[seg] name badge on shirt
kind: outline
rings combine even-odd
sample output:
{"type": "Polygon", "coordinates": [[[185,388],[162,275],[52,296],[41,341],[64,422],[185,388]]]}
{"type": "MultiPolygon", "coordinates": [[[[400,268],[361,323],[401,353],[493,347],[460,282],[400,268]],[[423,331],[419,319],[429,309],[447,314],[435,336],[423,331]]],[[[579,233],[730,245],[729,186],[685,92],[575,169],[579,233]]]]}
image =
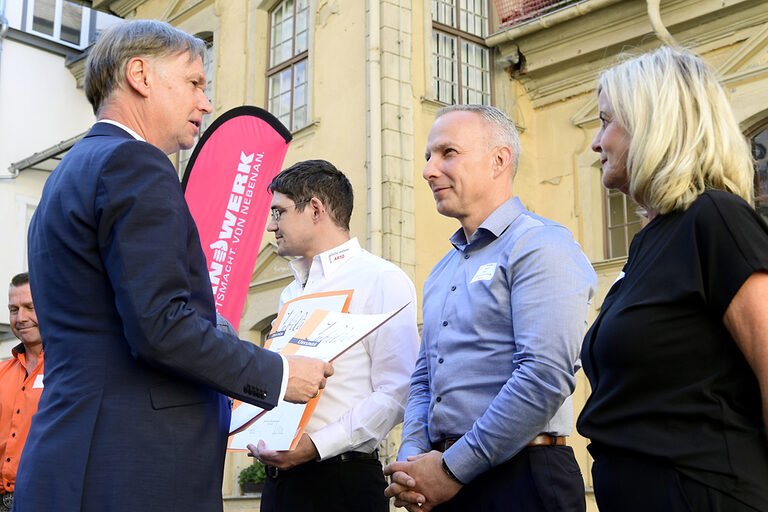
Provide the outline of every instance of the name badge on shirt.
{"type": "Polygon", "coordinates": [[[345,258],[348,255],[350,248],[348,247],[343,248],[343,249],[329,253],[327,256],[329,263],[334,263],[345,258]]]}
{"type": "Polygon", "coordinates": [[[497,263],[490,263],[480,266],[476,273],[470,282],[471,283],[477,281],[486,281],[491,279],[494,275],[497,263]]]}
{"type": "Polygon", "coordinates": [[[33,386],[33,389],[39,388],[43,388],[43,380],[44,376],[45,375],[41,374],[36,376],[33,386]]]}

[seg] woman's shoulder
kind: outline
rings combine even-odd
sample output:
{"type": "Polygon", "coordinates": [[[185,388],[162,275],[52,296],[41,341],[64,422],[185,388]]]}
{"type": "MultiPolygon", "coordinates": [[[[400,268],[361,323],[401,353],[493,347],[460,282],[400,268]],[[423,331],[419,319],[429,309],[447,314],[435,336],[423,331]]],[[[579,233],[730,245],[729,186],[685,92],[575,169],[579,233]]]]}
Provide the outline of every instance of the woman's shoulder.
{"type": "Polygon", "coordinates": [[[695,210],[704,211],[712,209],[731,208],[743,208],[752,209],[749,203],[744,200],[741,196],[724,190],[719,190],[711,189],[705,191],[695,200],[691,206],[691,210],[695,210]]]}
{"type": "Polygon", "coordinates": [[[761,223],[760,217],[749,203],[736,194],[720,190],[707,190],[697,198],[684,215],[695,222],[705,222],[712,227],[712,223],[718,224],[723,223],[727,225],[733,222],[741,223],[745,221],[761,223]]]}

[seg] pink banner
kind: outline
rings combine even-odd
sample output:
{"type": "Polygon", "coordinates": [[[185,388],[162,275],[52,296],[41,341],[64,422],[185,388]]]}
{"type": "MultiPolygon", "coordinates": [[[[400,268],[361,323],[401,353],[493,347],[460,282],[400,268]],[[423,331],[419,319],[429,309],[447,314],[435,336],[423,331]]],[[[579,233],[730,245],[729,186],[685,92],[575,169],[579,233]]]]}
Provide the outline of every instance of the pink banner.
{"type": "Polygon", "coordinates": [[[271,197],[266,188],[282,167],[291,137],[290,132],[273,116],[265,110],[249,105],[230,110],[218,118],[205,132],[197,145],[187,166],[182,183],[189,208],[196,223],[206,258],[217,311],[238,329],[254,267],[264,232],[271,197]]]}

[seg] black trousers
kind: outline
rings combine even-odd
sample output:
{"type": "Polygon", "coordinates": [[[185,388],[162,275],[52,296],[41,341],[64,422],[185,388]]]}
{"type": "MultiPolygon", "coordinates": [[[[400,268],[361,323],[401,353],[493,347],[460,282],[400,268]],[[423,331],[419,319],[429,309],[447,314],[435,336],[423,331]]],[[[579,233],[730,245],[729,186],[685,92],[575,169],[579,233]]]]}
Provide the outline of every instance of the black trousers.
{"type": "Polygon", "coordinates": [[[684,475],[664,460],[621,451],[597,449],[593,445],[590,449],[595,458],[592,470],[596,501],[600,512],[756,512],[757,509],[752,508],[717,490],[684,475]]]}
{"type": "Polygon", "coordinates": [[[510,460],[480,475],[467,485],[451,500],[434,508],[434,512],[582,512],[586,510],[584,482],[571,447],[565,446],[537,446],[525,448],[510,460]]]}
{"type": "Polygon", "coordinates": [[[388,501],[384,496],[384,490],[386,486],[381,464],[377,459],[360,460],[308,462],[287,471],[280,471],[276,478],[268,477],[262,493],[261,512],[368,512],[389,512],[388,501]]]}

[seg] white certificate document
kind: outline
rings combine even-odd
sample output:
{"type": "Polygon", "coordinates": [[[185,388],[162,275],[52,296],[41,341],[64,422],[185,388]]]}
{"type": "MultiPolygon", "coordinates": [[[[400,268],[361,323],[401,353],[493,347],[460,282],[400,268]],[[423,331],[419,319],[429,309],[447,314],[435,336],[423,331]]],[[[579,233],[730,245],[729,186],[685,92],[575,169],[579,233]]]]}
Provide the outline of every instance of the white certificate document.
{"type": "MultiPolygon", "coordinates": [[[[312,312],[284,345],[281,353],[285,355],[299,355],[331,361],[358,342],[405,308],[406,304],[400,308],[386,313],[369,315],[334,312],[319,310],[312,312]]],[[[258,416],[249,424],[242,419],[252,412],[258,414],[261,409],[253,406],[248,414],[242,415],[238,411],[248,404],[242,404],[238,409],[237,422],[233,411],[233,421],[230,428],[231,437],[228,448],[232,450],[246,450],[248,444],[257,444],[259,440],[263,440],[267,448],[273,450],[286,450],[293,449],[305,427],[317,402],[315,398],[308,404],[293,404],[282,401],[277,407],[258,416]]]]}

